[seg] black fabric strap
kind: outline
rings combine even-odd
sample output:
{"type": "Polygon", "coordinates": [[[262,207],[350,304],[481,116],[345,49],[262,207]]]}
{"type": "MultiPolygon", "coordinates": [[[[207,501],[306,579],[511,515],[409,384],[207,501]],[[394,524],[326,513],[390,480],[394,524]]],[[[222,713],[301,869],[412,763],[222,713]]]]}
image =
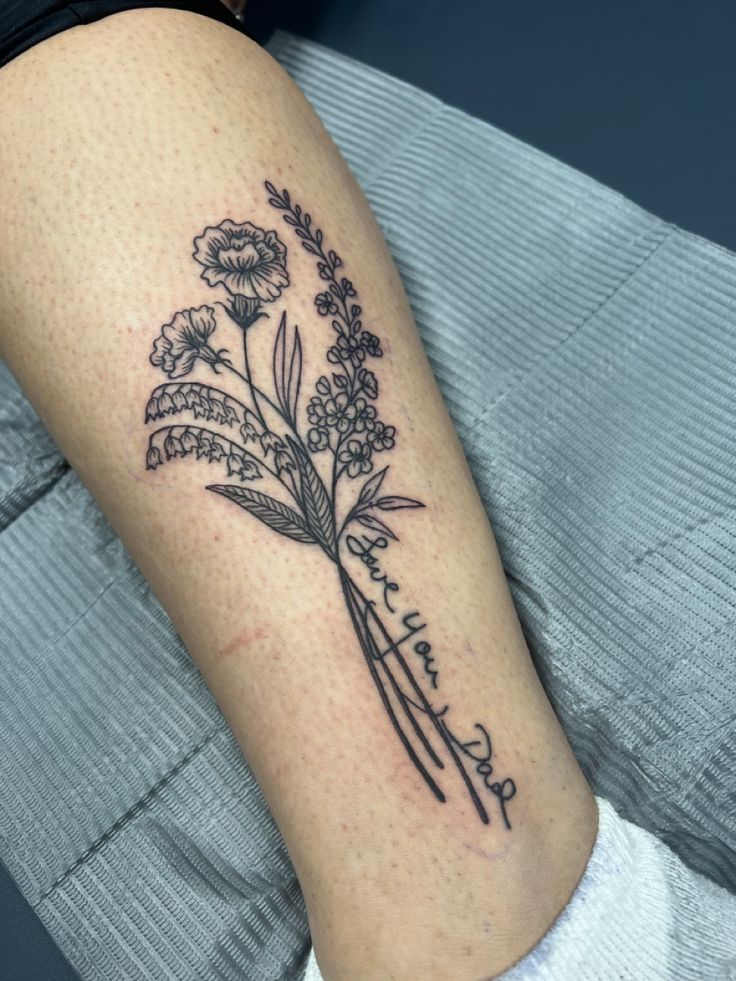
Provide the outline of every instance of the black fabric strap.
{"type": "Polygon", "coordinates": [[[84,0],[80,2],[70,3],[63,0],[0,0],[0,67],[43,40],[72,27],[93,22],[115,13],[127,10],[148,7],[168,8],[186,10],[217,20],[250,36],[245,27],[220,0],[140,0],[84,0]]]}

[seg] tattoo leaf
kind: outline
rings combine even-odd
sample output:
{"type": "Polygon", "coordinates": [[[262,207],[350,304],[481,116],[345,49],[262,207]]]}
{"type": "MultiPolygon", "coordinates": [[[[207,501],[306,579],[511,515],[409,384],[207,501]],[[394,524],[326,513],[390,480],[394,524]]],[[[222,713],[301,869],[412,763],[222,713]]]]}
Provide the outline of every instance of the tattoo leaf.
{"type": "Polygon", "coordinates": [[[270,181],[265,181],[265,186],[270,196],[269,199],[269,203],[274,207],[280,210],[284,210],[289,207],[290,199],[288,190],[284,189],[281,194],[270,181]]]}
{"type": "Polygon", "coordinates": [[[358,500],[359,504],[365,504],[373,501],[381,486],[388,469],[388,465],[367,480],[361,489],[358,500]]]}
{"type": "Polygon", "coordinates": [[[364,514],[354,519],[359,523],[365,527],[378,532],[398,542],[398,537],[394,534],[388,526],[377,518],[368,514],[364,514]]]}
{"type": "Polygon", "coordinates": [[[310,533],[299,514],[287,505],[263,493],[234,485],[208,485],[206,489],[226,497],[254,515],[262,522],[286,537],[304,543],[317,544],[310,533]]]}
{"type": "Polygon", "coordinates": [[[220,389],[197,382],[185,382],[183,383],[167,383],[157,386],[152,392],[146,407],[145,422],[161,419],[165,416],[188,410],[192,411],[195,417],[231,426],[244,421],[247,408],[239,401],[220,389]]]}
{"type": "Polygon", "coordinates": [[[296,410],[301,382],[302,366],[302,349],[298,329],[295,327],[290,339],[287,332],[286,314],[282,313],[274,347],[273,362],[273,371],[276,394],[280,405],[286,417],[294,424],[296,420],[296,410]]]}
{"type": "Polygon", "coordinates": [[[329,496],[322,480],[308,456],[299,444],[287,435],[288,441],[297,463],[301,479],[301,498],[308,526],[330,557],[334,558],[336,554],[336,530],[333,510],[329,496]]]}
{"type": "Polygon", "coordinates": [[[377,507],[382,510],[387,511],[412,508],[424,508],[424,504],[416,500],[397,496],[388,496],[379,499],[376,503],[377,507]]]}

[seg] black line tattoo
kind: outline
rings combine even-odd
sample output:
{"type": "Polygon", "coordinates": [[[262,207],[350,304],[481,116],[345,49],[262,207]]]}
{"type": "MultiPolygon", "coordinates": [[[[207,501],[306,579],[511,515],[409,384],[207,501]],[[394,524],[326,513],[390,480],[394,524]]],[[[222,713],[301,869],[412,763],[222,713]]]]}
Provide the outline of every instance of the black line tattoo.
{"type": "Polygon", "coordinates": [[[156,337],[150,359],[170,380],[153,389],[144,414],[147,423],[186,413],[194,420],[162,425],[149,435],[146,468],[188,455],[223,466],[238,483],[210,483],[206,489],[229,500],[284,537],[320,548],[334,565],[362,655],[389,720],[405,752],[437,800],[444,803],[453,771],[483,823],[490,823],[488,800],[494,799],[505,828],[511,827],[506,806],[517,791],[512,778],[496,779],[491,736],[481,723],[473,725],[474,737],[463,739],[449,726],[450,705],[434,706],[426,690],[439,691],[441,675],[419,610],[400,611],[400,586],[385,568],[384,555],[392,541],[399,541],[386,519],[393,512],[423,508],[421,501],[384,490],[389,467],[379,465],[383,454],[394,449],[397,428],[377,416],[379,381],[368,365],[382,355],[380,338],[363,327],[355,286],[343,273],[343,259],[325,245],[324,234],[288,192],[265,182],[268,200],[315,263],[322,287],[314,299],[316,315],[331,322],[326,373],[319,376],[305,409],[299,403],[303,378],[302,336],[283,310],[275,334],[269,383],[258,383],[250,365],[248,346],[250,331],[289,285],[286,248],[275,231],[226,219],[195,237],[193,257],[202,268],[201,276],[211,287],[221,289],[221,300],[177,312],[156,337]],[[212,343],[220,315],[230,318],[242,334],[242,350],[236,358],[212,343]],[[184,379],[199,361],[234,386],[233,390],[184,379]],[[379,598],[369,600],[348,570],[349,561],[362,563],[379,598]],[[263,480],[278,496],[248,487],[255,480],[263,480]],[[303,415],[309,424],[303,436],[303,415]]]}

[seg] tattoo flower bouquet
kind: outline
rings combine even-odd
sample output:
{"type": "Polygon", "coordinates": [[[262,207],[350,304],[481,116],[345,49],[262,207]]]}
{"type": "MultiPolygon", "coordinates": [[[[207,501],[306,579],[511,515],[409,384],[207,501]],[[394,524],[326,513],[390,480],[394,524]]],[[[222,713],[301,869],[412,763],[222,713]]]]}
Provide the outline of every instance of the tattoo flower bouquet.
{"type": "Polygon", "coordinates": [[[207,488],[288,539],[320,549],[337,572],[358,645],[388,719],[405,752],[437,800],[446,802],[444,771],[454,771],[484,823],[490,822],[485,793],[495,799],[505,827],[510,827],[506,805],[517,791],[513,779],[495,779],[492,743],[485,726],[475,723],[473,738],[463,740],[448,726],[449,705],[434,707],[426,690],[437,690],[439,676],[430,644],[420,636],[426,626],[417,610],[398,615],[392,602],[400,586],[381,573],[376,554],[398,539],[387,521],[391,512],[424,507],[420,501],[387,492],[385,456],[395,447],[396,428],[378,416],[379,382],[371,366],[383,354],[379,337],[364,329],[355,286],[344,274],[342,259],[325,245],[324,234],[289,194],[266,181],[268,200],[315,263],[320,286],[313,303],[327,341],[325,373],[319,376],[308,401],[302,392],[303,371],[301,334],[282,311],[275,333],[270,378],[257,380],[249,362],[249,334],[289,285],[286,248],[275,231],[226,219],[194,239],[194,259],[201,267],[201,277],[221,295],[219,301],[177,312],[156,337],[149,360],[170,379],[152,390],[145,412],[147,424],[168,420],[149,435],[146,463],[148,470],[186,455],[221,467],[234,482],[208,484],[207,488]],[[213,343],[220,313],[234,322],[242,337],[242,352],[236,358],[213,343]],[[379,602],[368,598],[349,571],[349,562],[361,562],[380,589],[379,602]],[[212,385],[186,379],[198,361],[210,368],[212,385]]]}

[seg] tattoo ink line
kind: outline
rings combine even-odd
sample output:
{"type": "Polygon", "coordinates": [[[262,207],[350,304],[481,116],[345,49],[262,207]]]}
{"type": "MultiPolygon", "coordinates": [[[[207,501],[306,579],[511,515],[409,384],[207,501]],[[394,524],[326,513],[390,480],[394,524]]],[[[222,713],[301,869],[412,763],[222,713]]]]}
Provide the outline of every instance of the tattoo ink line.
{"type": "Polygon", "coordinates": [[[485,727],[475,722],[476,739],[462,740],[448,724],[449,704],[436,711],[401,647],[411,642],[429,689],[439,690],[439,674],[430,642],[415,637],[428,626],[417,610],[400,614],[395,603],[400,586],[382,567],[378,555],[399,539],[386,520],[392,512],[424,508],[422,501],[382,491],[389,466],[377,467],[381,455],[395,448],[397,428],[378,417],[379,382],[369,364],[383,355],[380,338],[363,328],[356,289],[345,275],[342,258],[326,246],[323,233],[290,194],[265,181],[268,201],[292,232],[300,247],[313,257],[322,288],[313,299],[317,317],[329,320],[332,331],[325,356],[329,368],[318,378],[305,408],[299,404],[304,371],[301,335],[284,310],[275,333],[270,385],[255,381],[249,356],[249,334],[290,285],[286,246],[275,231],[227,218],[195,238],[193,255],[202,279],[222,297],[209,304],[181,309],[159,330],[149,359],[169,380],[153,389],[144,413],[146,424],[189,413],[195,421],[168,421],[149,435],[146,459],[147,470],[187,455],[223,467],[238,483],[208,484],[206,489],[227,499],[280,535],[302,544],[317,545],[336,568],[343,597],[362,654],[386,716],[408,758],[438,803],[448,802],[447,791],[439,785],[455,772],[482,823],[492,821],[480,793],[485,790],[495,799],[505,828],[511,828],[506,805],[517,793],[513,779],[495,780],[492,741],[485,727]],[[228,350],[210,344],[218,325],[215,306],[243,333],[239,364],[235,364],[228,350]],[[207,367],[217,376],[225,372],[244,389],[236,393],[187,378],[197,364],[207,367]],[[346,560],[361,562],[385,609],[382,616],[347,571],[346,560]],[[271,487],[285,489],[290,503],[270,493],[271,487]],[[252,482],[264,480],[269,492],[253,489],[252,482]],[[320,455],[328,457],[328,466],[317,468],[320,455]],[[326,483],[319,469],[330,472],[326,483]]]}

